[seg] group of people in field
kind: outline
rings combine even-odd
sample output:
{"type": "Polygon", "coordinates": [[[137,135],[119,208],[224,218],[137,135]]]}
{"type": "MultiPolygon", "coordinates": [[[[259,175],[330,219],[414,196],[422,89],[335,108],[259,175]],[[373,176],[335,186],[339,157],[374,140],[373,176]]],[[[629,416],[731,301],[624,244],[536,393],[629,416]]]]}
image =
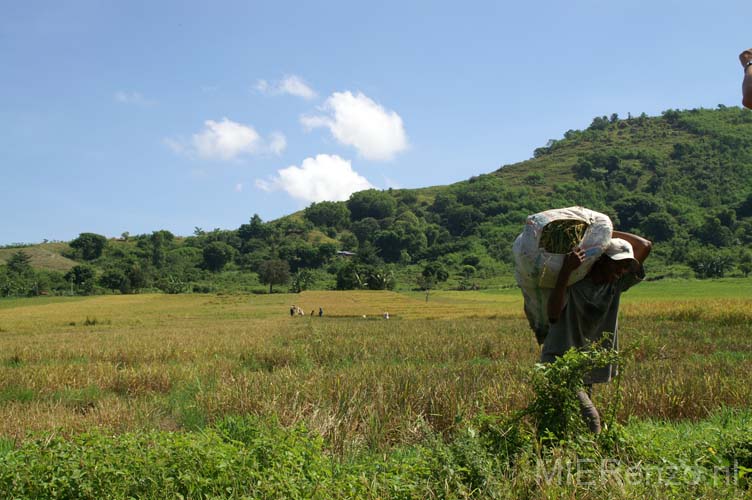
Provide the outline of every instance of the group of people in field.
{"type": "MultiPolygon", "coordinates": [[[[547,307],[550,329],[542,344],[541,362],[546,363],[552,362],[571,348],[579,349],[596,342],[607,348],[616,349],[618,344],[617,322],[620,294],[644,279],[643,263],[652,249],[652,243],[646,239],[632,234],[614,231],[609,245],[602,256],[592,267],[584,279],[568,286],[568,281],[572,272],[581,265],[585,258],[584,252],[578,248],[567,254],[558,276],[556,285],[549,298],[547,307]]],[[[600,417],[591,399],[592,384],[608,382],[615,375],[616,367],[607,366],[593,371],[585,377],[586,389],[578,392],[582,415],[590,430],[598,434],[601,429],[600,417]]],[[[742,85],[742,104],[752,110],[752,47],[742,52],[739,57],[744,73],[742,85]]]]}
{"type": "MultiPolygon", "coordinates": [[[[292,304],[289,311],[291,317],[300,316],[305,316],[305,311],[299,306],[292,304]]],[[[323,308],[319,306],[318,311],[318,316],[323,318],[324,313],[323,308]]],[[[390,319],[389,312],[382,312],[382,319],[390,319]]],[[[315,314],[315,309],[310,311],[310,315],[312,318],[315,314]]],[[[367,316],[363,314],[362,318],[367,318],[367,316]]]]}
{"type": "MultiPolygon", "coordinates": [[[[299,316],[306,316],[304,311],[301,307],[294,305],[290,305],[290,317],[299,316]]],[[[318,316],[323,318],[324,313],[323,308],[319,306],[318,311],[318,316]]],[[[310,315],[312,318],[315,314],[315,309],[310,311],[310,315]]]]}

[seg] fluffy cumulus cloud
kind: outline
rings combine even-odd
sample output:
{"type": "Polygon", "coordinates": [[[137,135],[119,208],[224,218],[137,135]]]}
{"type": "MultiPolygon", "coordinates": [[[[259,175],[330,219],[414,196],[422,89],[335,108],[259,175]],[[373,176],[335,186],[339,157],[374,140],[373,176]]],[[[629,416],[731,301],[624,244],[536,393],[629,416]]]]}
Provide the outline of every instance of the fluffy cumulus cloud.
{"type": "Polygon", "coordinates": [[[402,119],[396,112],[386,109],[362,93],[353,94],[348,91],[333,93],[322,106],[325,115],[301,116],[301,123],[308,129],[323,127],[328,128],[336,140],[343,144],[355,147],[361,156],[370,160],[388,160],[408,148],[408,141],[402,119]]]}
{"type": "Polygon", "coordinates": [[[290,75],[275,83],[270,83],[265,80],[258,80],[254,88],[260,92],[275,95],[287,94],[303,98],[309,100],[317,97],[317,93],[302,79],[295,75],[290,75]]]}
{"type": "Polygon", "coordinates": [[[285,136],[279,132],[270,133],[268,140],[264,140],[252,126],[246,125],[224,118],[220,121],[208,120],[204,121],[204,129],[193,135],[190,141],[172,138],[164,138],[163,143],[177,154],[196,155],[205,159],[224,160],[233,160],[245,155],[267,153],[279,155],[285,150],[287,144],[285,136]]]}
{"type": "Polygon", "coordinates": [[[350,162],[336,155],[319,154],[314,158],[306,158],[299,167],[294,165],[277,171],[277,175],[269,180],[256,180],[256,187],[266,191],[274,191],[281,190],[286,192],[293,198],[307,202],[334,201],[342,201],[348,199],[353,192],[364,190],[373,187],[367,179],[353,170],[350,162]]]}
{"type": "Polygon", "coordinates": [[[258,133],[251,127],[224,118],[219,122],[208,120],[204,122],[205,127],[203,131],[193,135],[192,142],[197,153],[204,158],[213,158],[225,160],[233,159],[241,155],[255,153],[260,149],[261,139],[258,133]]]}

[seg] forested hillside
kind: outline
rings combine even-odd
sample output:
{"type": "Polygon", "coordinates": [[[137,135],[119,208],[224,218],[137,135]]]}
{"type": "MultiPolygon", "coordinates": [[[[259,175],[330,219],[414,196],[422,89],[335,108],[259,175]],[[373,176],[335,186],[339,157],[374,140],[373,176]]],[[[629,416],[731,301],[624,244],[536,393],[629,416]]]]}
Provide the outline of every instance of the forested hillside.
{"type": "Polygon", "coordinates": [[[41,270],[30,258],[31,249],[20,245],[0,253],[0,296],[64,293],[133,292],[154,288],[170,293],[234,290],[257,291],[298,291],[308,288],[474,288],[512,282],[512,243],[528,214],[551,208],[581,205],[609,214],[619,229],[644,234],[656,243],[649,269],[651,277],[713,277],[750,274],[752,263],[752,111],[721,107],[714,110],[665,111],[660,117],[597,117],[586,130],[568,130],[563,137],[535,150],[532,159],[448,186],[354,193],[347,202],[316,202],[301,212],[267,223],[255,215],[237,229],[207,231],[197,228],[192,236],[177,237],[165,230],[111,240],[86,232],[58,252],[77,263],[69,271],[41,270]]]}

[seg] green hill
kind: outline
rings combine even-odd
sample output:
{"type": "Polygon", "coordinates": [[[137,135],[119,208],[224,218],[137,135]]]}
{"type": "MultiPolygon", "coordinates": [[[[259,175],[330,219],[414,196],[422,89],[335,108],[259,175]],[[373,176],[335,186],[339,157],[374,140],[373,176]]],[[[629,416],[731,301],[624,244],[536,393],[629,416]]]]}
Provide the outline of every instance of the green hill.
{"type": "Polygon", "coordinates": [[[529,214],[556,207],[582,205],[609,214],[618,228],[647,236],[656,243],[649,265],[652,277],[681,276],[711,277],[745,275],[752,271],[752,112],[738,108],[669,110],[657,117],[596,117],[587,129],[565,131],[564,137],[535,150],[533,158],[452,185],[354,193],[347,202],[316,202],[303,211],[267,223],[256,216],[235,230],[198,231],[192,236],[178,239],[165,230],[133,237],[127,242],[109,241],[94,253],[84,248],[94,240],[70,242],[76,249],[68,255],[91,269],[78,277],[70,277],[80,292],[90,293],[102,288],[130,291],[155,287],[171,292],[227,289],[262,290],[261,282],[283,282],[289,272],[291,288],[378,288],[429,286],[468,288],[511,282],[512,259],[511,245],[529,214]],[[341,256],[337,251],[355,252],[355,257],[341,256]]]}
{"type": "Polygon", "coordinates": [[[21,251],[29,255],[31,259],[31,266],[37,269],[52,271],[66,272],[76,265],[76,261],[64,257],[63,253],[70,249],[67,243],[45,243],[42,244],[19,247],[0,248],[0,265],[4,265],[11,257],[16,252],[21,251]]]}

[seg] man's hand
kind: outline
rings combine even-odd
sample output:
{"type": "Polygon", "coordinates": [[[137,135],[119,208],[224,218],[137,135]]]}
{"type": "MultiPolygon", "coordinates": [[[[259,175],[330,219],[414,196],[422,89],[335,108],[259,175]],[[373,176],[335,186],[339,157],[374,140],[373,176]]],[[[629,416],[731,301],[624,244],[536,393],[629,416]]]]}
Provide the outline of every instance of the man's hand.
{"type": "Polygon", "coordinates": [[[743,94],[743,100],[742,102],[745,107],[752,109],[752,66],[748,66],[748,64],[752,59],[752,48],[744,51],[739,55],[739,59],[742,65],[745,69],[744,78],[742,86],[743,94]]]}
{"type": "Polygon", "coordinates": [[[585,259],[585,252],[580,248],[574,248],[573,251],[567,254],[564,259],[561,270],[560,272],[565,273],[569,275],[583,263],[585,259]]]}
{"type": "Polygon", "coordinates": [[[548,299],[547,310],[549,321],[552,324],[557,322],[564,306],[564,299],[568,281],[571,273],[581,265],[585,259],[585,253],[581,248],[576,248],[571,252],[566,254],[555,285],[548,299]]]}

